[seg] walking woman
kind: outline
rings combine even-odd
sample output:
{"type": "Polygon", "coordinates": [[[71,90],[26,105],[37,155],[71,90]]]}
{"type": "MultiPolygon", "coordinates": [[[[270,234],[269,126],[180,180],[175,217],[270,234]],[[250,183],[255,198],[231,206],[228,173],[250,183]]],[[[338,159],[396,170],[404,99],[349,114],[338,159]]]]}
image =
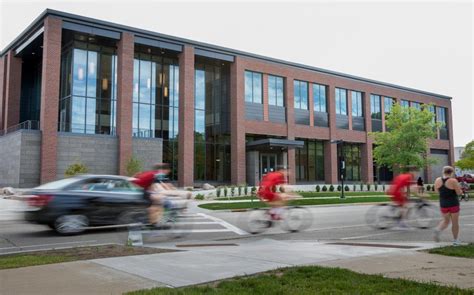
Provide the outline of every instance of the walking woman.
{"type": "Polygon", "coordinates": [[[452,223],[453,245],[459,245],[460,243],[458,239],[459,229],[459,218],[460,206],[458,196],[462,193],[460,185],[454,176],[454,168],[446,165],[443,169],[443,176],[436,179],[435,184],[435,190],[439,193],[440,207],[443,218],[435,230],[434,235],[435,242],[439,242],[440,233],[452,223]]]}

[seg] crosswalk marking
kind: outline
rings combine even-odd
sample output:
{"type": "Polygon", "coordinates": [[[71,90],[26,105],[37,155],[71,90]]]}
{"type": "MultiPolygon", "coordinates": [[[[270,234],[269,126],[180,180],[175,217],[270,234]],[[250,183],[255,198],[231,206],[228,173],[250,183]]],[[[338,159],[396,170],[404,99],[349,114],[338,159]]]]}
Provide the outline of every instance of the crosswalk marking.
{"type": "Polygon", "coordinates": [[[197,213],[200,215],[204,217],[212,220],[218,223],[222,226],[235,233],[239,235],[248,235],[249,233],[219,218],[202,213],[197,213]]]}

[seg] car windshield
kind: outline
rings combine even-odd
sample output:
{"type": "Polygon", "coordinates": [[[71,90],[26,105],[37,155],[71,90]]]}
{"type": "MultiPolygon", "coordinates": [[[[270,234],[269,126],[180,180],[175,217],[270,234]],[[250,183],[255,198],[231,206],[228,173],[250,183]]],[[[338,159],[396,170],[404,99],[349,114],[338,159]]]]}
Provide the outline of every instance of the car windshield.
{"type": "Polygon", "coordinates": [[[34,189],[41,190],[57,190],[62,189],[69,185],[78,181],[78,178],[67,178],[65,179],[64,179],[47,183],[37,187],[34,189]]]}

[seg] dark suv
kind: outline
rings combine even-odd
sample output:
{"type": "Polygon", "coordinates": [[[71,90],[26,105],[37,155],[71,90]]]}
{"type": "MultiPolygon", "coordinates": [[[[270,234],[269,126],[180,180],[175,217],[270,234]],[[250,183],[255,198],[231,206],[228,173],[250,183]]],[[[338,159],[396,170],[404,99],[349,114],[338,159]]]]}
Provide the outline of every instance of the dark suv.
{"type": "Polygon", "coordinates": [[[47,225],[61,234],[77,234],[92,226],[115,225],[124,223],[124,216],[129,212],[136,212],[141,209],[146,215],[146,209],[149,205],[149,201],[144,198],[143,190],[133,185],[128,177],[104,175],[81,175],[48,183],[35,188],[27,193],[27,201],[30,208],[25,214],[26,221],[47,225]]]}

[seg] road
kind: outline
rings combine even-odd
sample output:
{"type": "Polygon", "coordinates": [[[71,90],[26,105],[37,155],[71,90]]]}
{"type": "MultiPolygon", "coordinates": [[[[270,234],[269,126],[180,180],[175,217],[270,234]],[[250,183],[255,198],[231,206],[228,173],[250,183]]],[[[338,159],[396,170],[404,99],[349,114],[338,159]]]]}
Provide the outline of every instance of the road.
{"type": "MultiPolygon", "coordinates": [[[[181,228],[187,235],[178,239],[170,240],[169,236],[153,234],[144,234],[144,244],[157,244],[165,241],[176,244],[196,242],[203,243],[214,243],[218,241],[257,240],[265,238],[280,240],[339,241],[400,242],[404,243],[432,241],[432,230],[411,229],[405,230],[376,230],[367,226],[364,221],[367,210],[373,205],[316,206],[309,209],[313,217],[313,223],[307,230],[297,233],[287,233],[278,227],[272,228],[263,234],[255,235],[247,234],[247,219],[248,213],[220,212],[210,211],[197,208],[196,203],[190,207],[190,211],[181,228]]],[[[125,243],[128,236],[127,232],[111,229],[91,230],[84,234],[76,236],[59,236],[45,226],[26,223],[21,220],[21,214],[8,212],[0,207],[0,254],[56,248],[113,243],[125,243]]],[[[463,202],[461,208],[461,230],[460,239],[464,242],[474,242],[474,202],[463,202]]],[[[442,241],[451,241],[451,232],[447,230],[441,235],[442,241]]]]}

